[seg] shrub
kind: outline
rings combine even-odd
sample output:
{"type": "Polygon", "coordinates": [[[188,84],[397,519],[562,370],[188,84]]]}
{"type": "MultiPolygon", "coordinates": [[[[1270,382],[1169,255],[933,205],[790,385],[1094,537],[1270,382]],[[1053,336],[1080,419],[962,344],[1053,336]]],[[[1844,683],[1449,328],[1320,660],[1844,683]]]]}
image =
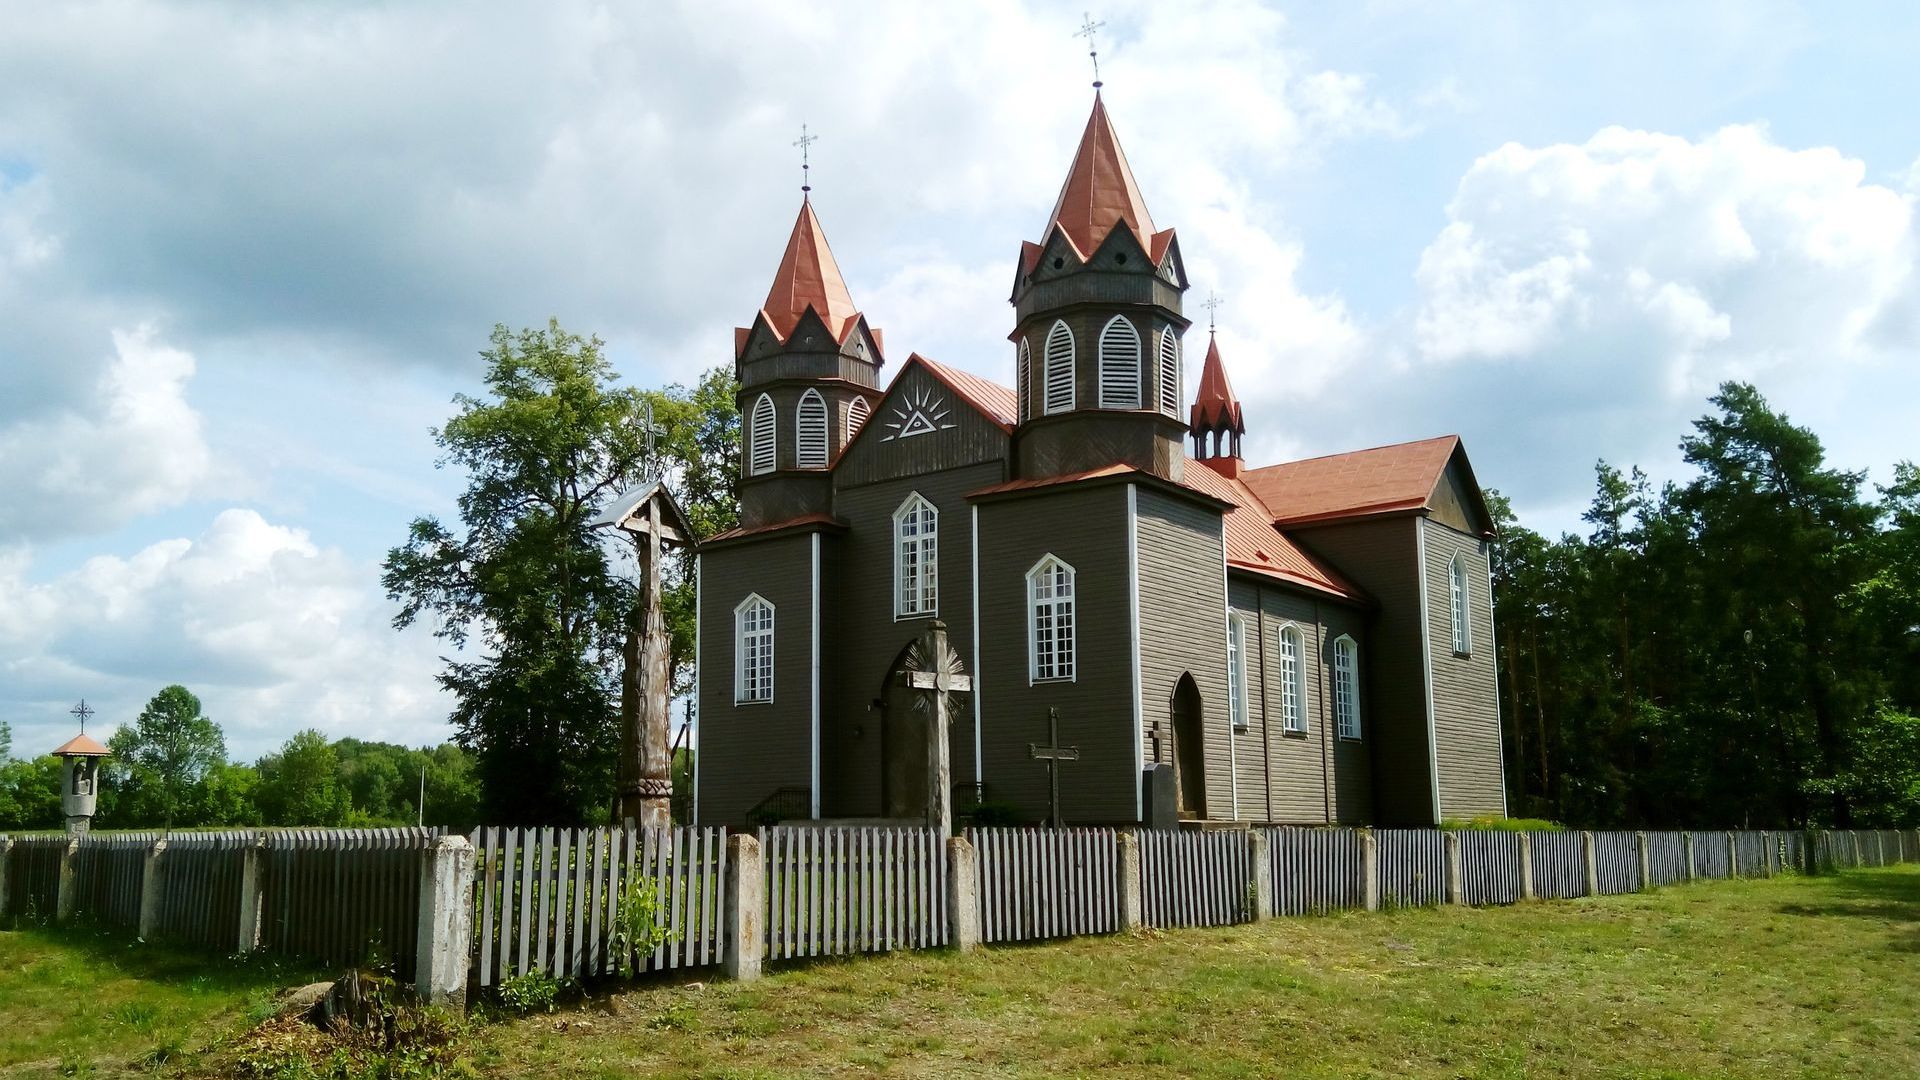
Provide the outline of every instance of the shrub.
{"type": "Polygon", "coordinates": [[[542,971],[530,971],[501,980],[497,991],[501,1006],[507,1011],[519,1014],[552,1011],[562,989],[562,982],[542,971]]]}
{"type": "Polygon", "coordinates": [[[1508,832],[1566,832],[1564,825],[1543,819],[1513,818],[1487,816],[1463,820],[1456,819],[1443,822],[1439,827],[1444,830],[1474,830],[1508,832]]]}

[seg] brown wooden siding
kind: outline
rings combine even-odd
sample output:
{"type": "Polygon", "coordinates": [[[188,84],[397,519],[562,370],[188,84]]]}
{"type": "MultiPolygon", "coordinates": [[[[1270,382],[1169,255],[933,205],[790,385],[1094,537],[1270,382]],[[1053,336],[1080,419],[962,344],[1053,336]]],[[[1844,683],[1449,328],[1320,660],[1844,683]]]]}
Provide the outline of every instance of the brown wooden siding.
{"type": "Polygon", "coordinates": [[[1431,520],[1422,520],[1426,538],[1428,607],[1441,810],[1444,819],[1458,819],[1505,814],[1501,737],[1498,714],[1488,554],[1485,541],[1431,520]],[[1450,568],[1456,553],[1466,559],[1471,643],[1471,655],[1459,656],[1452,649],[1450,568]]]}
{"type": "Polygon", "coordinates": [[[1183,674],[1191,674],[1203,702],[1207,818],[1226,820],[1234,819],[1234,759],[1241,765],[1240,819],[1261,817],[1265,792],[1246,788],[1245,777],[1258,774],[1258,742],[1232,732],[1227,692],[1225,567],[1220,510],[1137,485],[1136,504],[1140,599],[1142,726],[1150,756],[1171,764],[1170,711],[1176,685],[1183,674]]]}
{"type": "Polygon", "coordinates": [[[979,503],[981,640],[978,692],[982,695],[984,775],[992,800],[1009,803],[1036,821],[1047,812],[1047,769],[1028,757],[1028,743],[1046,741],[1048,708],[1058,708],[1060,739],[1081,749],[1081,760],[1059,766],[1063,813],[1069,824],[1134,822],[1139,785],[1132,738],[1132,675],[1127,583],[1126,492],[1123,484],[1041,491],[1022,498],[979,503]],[[1026,573],[1049,552],[1075,567],[1078,677],[1072,682],[1029,683],[1026,573]]]}
{"type": "Polygon", "coordinates": [[[1456,464],[1442,472],[1429,501],[1432,518],[1461,532],[1476,535],[1485,527],[1479,521],[1477,512],[1470,509],[1472,503],[1466,486],[1468,482],[1456,464]]]}
{"type": "Polygon", "coordinates": [[[811,764],[811,624],[812,620],[811,569],[813,533],[782,535],[710,550],[701,554],[699,728],[700,824],[744,826],[747,812],[780,786],[809,787],[811,764]],[[735,607],[755,592],[775,605],[774,697],[768,704],[735,705],[735,607]]]}
{"type": "Polygon", "coordinates": [[[1367,678],[1371,651],[1365,612],[1354,608],[1321,602],[1318,606],[1324,621],[1324,641],[1316,659],[1320,674],[1314,685],[1320,695],[1318,719],[1332,749],[1335,784],[1335,817],[1340,824],[1371,824],[1375,819],[1373,765],[1365,722],[1372,709],[1373,680],[1367,678]],[[1338,738],[1333,708],[1331,648],[1340,635],[1351,636],[1360,646],[1362,676],[1360,689],[1363,738],[1358,740],[1338,738]]]}
{"type": "Polygon", "coordinates": [[[1009,450],[1008,434],[996,424],[989,421],[923,368],[916,367],[897,378],[834,468],[834,485],[842,491],[879,481],[916,476],[960,466],[991,462],[1003,469],[1009,450]],[[933,432],[901,438],[894,437],[902,420],[899,410],[924,397],[947,414],[938,423],[953,425],[933,432]]]}
{"type": "Polygon", "coordinates": [[[1358,635],[1362,680],[1362,735],[1371,759],[1374,820],[1383,825],[1434,824],[1434,811],[1423,636],[1420,614],[1422,580],[1418,555],[1419,518],[1408,516],[1292,530],[1288,534],[1362,587],[1376,602],[1365,637],[1358,635]]]}

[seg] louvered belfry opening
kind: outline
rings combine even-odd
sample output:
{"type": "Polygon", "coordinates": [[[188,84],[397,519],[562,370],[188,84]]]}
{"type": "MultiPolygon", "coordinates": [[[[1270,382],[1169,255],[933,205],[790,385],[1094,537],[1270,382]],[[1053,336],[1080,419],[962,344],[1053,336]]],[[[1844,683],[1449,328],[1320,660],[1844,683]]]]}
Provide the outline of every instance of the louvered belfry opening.
{"type": "Polygon", "coordinates": [[[1038,242],[1023,245],[1011,300],[1017,312],[1011,339],[1019,416],[1015,470],[1021,478],[1038,479],[1124,465],[1171,479],[1180,477],[1185,459],[1179,338],[1189,326],[1180,306],[1187,283],[1174,231],[1156,229],[1103,105],[1097,98],[1057,201],[1038,242]]]}

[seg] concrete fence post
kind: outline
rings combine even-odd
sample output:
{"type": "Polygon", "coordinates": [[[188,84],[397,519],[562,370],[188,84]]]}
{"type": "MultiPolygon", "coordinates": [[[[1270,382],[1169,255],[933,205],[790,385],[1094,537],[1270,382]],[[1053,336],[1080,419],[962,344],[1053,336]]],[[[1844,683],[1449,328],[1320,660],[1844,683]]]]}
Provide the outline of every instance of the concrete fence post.
{"type": "Polygon", "coordinates": [[[1580,835],[1583,860],[1585,896],[1600,896],[1598,875],[1596,838],[1591,831],[1582,831],[1580,835]]]}
{"type": "Polygon", "coordinates": [[[723,972],[728,979],[751,980],[760,978],[765,947],[765,869],[759,840],[754,835],[734,834],[728,837],[723,954],[723,972]]]}
{"type": "Polygon", "coordinates": [[[1729,871],[1729,878],[1737,878],[1740,874],[1737,840],[1737,832],[1730,830],[1727,834],[1727,848],[1729,871]]]}
{"type": "Polygon", "coordinates": [[[1638,831],[1634,834],[1638,867],[1638,891],[1649,891],[1653,886],[1651,874],[1650,847],[1648,837],[1644,831],[1638,831]]]}
{"type": "Polygon", "coordinates": [[[1819,834],[1815,831],[1810,829],[1803,832],[1802,840],[1802,857],[1800,870],[1810,876],[1819,873],[1820,858],[1819,853],[1819,834]]]}
{"type": "Polygon", "coordinates": [[[420,867],[419,907],[415,979],[418,996],[429,1004],[441,1004],[460,1009],[465,1008],[471,949],[475,851],[465,836],[447,835],[436,838],[424,852],[420,867]]]}
{"type": "Polygon", "coordinates": [[[1445,856],[1446,886],[1447,903],[1454,905],[1464,905],[1463,843],[1458,831],[1443,831],[1445,856]]]}
{"type": "Polygon", "coordinates": [[[1372,829],[1368,828],[1361,831],[1363,894],[1365,911],[1378,911],[1381,904],[1381,894],[1378,849],[1378,841],[1372,829]]]}
{"type": "Polygon", "coordinates": [[[1682,839],[1685,867],[1685,880],[1689,882],[1696,881],[1695,843],[1693,831],[1682,831],[1682,839]]]}
{"type": "Polygon", "coordinates": [[[56,922],[67,923],[72,919],[78,898],[77,877],[77,854],[80,840],[76,837],[69,840],[61,852],[58,868],[56,904],[56,922]]]}
{"type": "Polygon", "coordinates": [[[143,860],[138,921],[138,937],[144,941],[151,941],[157,936],[164,882],[163,875],[166,869],[164,855],[168,845],[163,836],[153,842],[143,860]]]}
{"type": "Polygon", "coordinates": [[[1251,916],[1254,921],[1265,921],[1271,919],[1273,914],[1273,882],[1270,849],[1267,836],[1257,828],[1248,831],[1250,883],[1248,891],[1251,895],[1252,907],[1251,916]]]}
{"type": "MultiPolygon", "coordinates": [[[[242,850],[236,942],[236,952],[243,954],[256,950],[260,943],[261,918],[264,905],[264,879],[263,870],[266,840],[264,836],[254,836],[242,850]]],[[[421,942],[425,942],[423,923],[421,942]]],[[[423,879],[423,904],[426,893],[423,879]]]]}
{"type": "Polygon", "coordinates": [[[1761,839],[1762,863],[1761,872],[1763,876],[1770,878],[1775,874],[1775,864],[1774,850],[1772,846],[1773,835],[1772,831],[1761,831],[1761,839]]]}
{"type": "Polygon", "coordinates": [[[1518,834],[1519,867],[1521,899],[1529,901],[1537,898],[1534,875],[1532,833],[1522,832],[1518,834]]]}
{"type": "Polygon", "coordinates": [[[980,944],[981,934],[978,882],[978,866],[973,845],[964,836],[948,838],[946,845],[948,896],[949,941],[954,949],[963,953],[971,951],[980,944]]]}
{"type": "Polygon", "coordinates": [[[1864,864],[1862,848],[1857,830],[1847,830],[1847,835],[1850,839],[1853,855],[1853,866],[1857,868],[1864,864]]]}
{"type": "Polygon", "coordinates": [[[1116,836],[1115,870],[1117,879],[1115,893],[1119,900],[1119,932],[1126,933],[1138,931],[1143,925],[1143,895],[1140,850],[1138,836],[1130,831],[1121,831],[1116,836]]]}
{"type": "Polygon", "coordinates": [[[11,913],[10,879],[11,875],[12,852],[14,843],[11,837],[0,837],[0,919],[11,913]]]}

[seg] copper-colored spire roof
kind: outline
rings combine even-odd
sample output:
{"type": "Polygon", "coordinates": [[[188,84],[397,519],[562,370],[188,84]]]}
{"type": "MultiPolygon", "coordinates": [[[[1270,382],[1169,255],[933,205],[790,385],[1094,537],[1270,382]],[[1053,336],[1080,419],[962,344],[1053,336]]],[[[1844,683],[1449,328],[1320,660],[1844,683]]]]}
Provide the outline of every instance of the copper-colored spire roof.
{"type": "Polygon", "coordinates": [[[56,756],[89,756],[100,757],[109,756],[110,751],[96,740],[82,732],[52,752],[56,756]]]}
{"type": "Polygon", "coordinates": [[[1103,102],[1096,93],[1094,108],[1047,227],[1058,224],[1084,259],[1092,255],[1118,222],[1125,221],[1145,247],[1156,231],[1123,152],[1113,132],[1103,102]]]}
{"type": "Polygon", "coordinates": [[[1230,384],[1218,350],[1217,339],[1210,337],[1209,346],[1193,404],[1190,410],[1190,427],[1198,432],[1225,429],[1244,435],[1245,428],[1242,407],[1230,384]]]}
{"type": "Polygon", "coordinates": [[[842,340],[859,314],[831,252],[822,227],[809,201],[805,198],[763,309],[767,322],[783,340],[790,335],[804,312],[811,306],[838,340],[842,340]]]}

